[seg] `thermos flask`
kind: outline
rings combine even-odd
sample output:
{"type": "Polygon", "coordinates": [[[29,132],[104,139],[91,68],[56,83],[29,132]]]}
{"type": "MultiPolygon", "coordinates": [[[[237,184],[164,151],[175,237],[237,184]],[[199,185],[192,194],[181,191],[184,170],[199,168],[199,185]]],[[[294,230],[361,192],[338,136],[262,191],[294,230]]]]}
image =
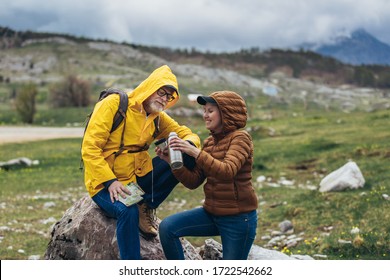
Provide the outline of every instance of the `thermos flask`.
{"type": "MultiPolygon", "coordinates": [[[[170,164],[170,165],[172,169],[178,169],[182,167],[183,165],[183,160],[181,151],[177,150],[173,150],[170,146],[169,148],[170,164]]],[[[177,135],[175,132],[171,132],[169,135],[168,140],[168,146],[170,142],[172,138],[173,137],[177,137],[177,135]]]]}

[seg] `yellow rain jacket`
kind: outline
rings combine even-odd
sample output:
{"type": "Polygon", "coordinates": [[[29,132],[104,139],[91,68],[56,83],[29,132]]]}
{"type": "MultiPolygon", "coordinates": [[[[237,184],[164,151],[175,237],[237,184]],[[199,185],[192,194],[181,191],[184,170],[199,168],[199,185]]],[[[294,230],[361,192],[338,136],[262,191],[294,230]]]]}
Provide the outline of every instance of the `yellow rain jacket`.
{"type": "MultiPolygon", "coordinates": [[[[119,103],[119,94],[112,94],[96,104],[83,139],[82,148],[81,152],[85,168],[84,178],[86,187],[91,197],[104,188],[102,183],[117,178],[123,185],[136,180],[136,176],[144,176],[152,170],[152,160],[147,150],[138,152],[134,152],[152,144],[155,140],[153,136],[155,129],[154,119],[159,115],[159,133],[156,138],[167,138],[171,131],[175,131],[180,138],[190,141],[198,147],[200,146],[200,140],[198,136],[191,131],[188,127],[180,125],[164,112],[151,114],[147,116],[142,104],[146,99],[163,86],[172,86],[178,89],[178,84],[175,76],[167,65],[163,65],[152,72],[149,77],[131,92],[128,93],[129,98],[128,108],[126,114],[126,118],[114,132],[110,133],[113,123],[114,116],[118,109],[119,103]],[[128,148],[115,158],[114,153],[119,150],[122,134],[125,125],[124,138],[124,145],[128,148]]],[[[177,89],[177,95],[175,99],[167,104],[166,109],[174,105],[178,100],[179,94],[177,89]]]]}

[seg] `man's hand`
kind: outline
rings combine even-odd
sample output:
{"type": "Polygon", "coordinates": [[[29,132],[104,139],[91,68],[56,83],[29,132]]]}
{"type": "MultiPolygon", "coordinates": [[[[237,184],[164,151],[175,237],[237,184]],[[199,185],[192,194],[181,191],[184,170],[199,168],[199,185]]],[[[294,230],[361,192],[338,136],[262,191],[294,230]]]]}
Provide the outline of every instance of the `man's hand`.
{"type": "Polygon", "coordinates": [[[123,197],[124,198],[126,198],[126,196],[131,194],[129,190],[121,183],[118,181],[114,181],[109,187],[108,189],[112,203],[119,200],[119,195],[123,197]]]}
{"type": "Polygon", "coordinates": [[[155,149],[155,151],[157,155],[158,156],[163,160],[167,162],[168,164],[170,163],[169,158],[168,148],[167,146],[163,149],[161,149],[157,146],[155,149]]]}

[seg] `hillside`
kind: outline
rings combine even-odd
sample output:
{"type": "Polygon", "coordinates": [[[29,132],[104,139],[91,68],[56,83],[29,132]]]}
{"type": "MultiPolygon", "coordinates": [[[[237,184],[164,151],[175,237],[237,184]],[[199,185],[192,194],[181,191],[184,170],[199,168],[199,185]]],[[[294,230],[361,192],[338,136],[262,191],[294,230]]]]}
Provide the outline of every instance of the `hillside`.
{"type": "MultiPolygon", "coordinates": [[[[387,89],[390,85],[384,82],[388,78],[384,73],[389,72],[390,67],[382,66],[366,66],[366,72],[374,76],[373,81],[369,81],[359,78],[360,67],[356,67],[349,65],[345,65],[341,62],[328,56],[338,57],[329,53],[330,46],[323,46],[317,50],[304,50],[296,51],[273,49],[264,51],[254,48],[234,53],[206,53],[200,52],[195,49],[189,50],[176,50],[164,48],[152,47],[124,43],[123,45],[162,57],[169,61],[180,63],[185,63],[196,64],[210,67],[227,69],[236,71],[256,77],[262,77],[267,76],[276,71],[281,71],[290,77],[308,79],[313,79],[315,76],[319,81],[332,84],[340,84],[344,83],[368,86],[374,86],[387,89]]],[[[97,43],[113,43],[108,41],[95,40],[63,34],[47,33],[40,33],[28,31],[22,32],[17,32],[8,28],[0,27],[0,49],[4,50],[9,49],[23,47],[32,42],[39,42],[48,41],[61,43],[70,41],[79,44],[94,42],[97,43]]],[[[360,48],[374,45],[378,46],[378,41],[364,31],[357,31],[352,34],[350,39],[346,38],[339,38],[337,43],[341,46],[332,46],[345,53],[346,48],[362,52],[360,48]]],[[[381,53],[375,49],[371,50],[383,58],[384,44],[380,44],[381,53]]],[[[350,53],[351,56],[356,55],[350,53]]]]}
{"type": "Polygon", "coordinates": [[[91,82],[95,89],[113,85],[119,87],[128,88],[136,86],[153,69],[163,64],[168,64],[178,76],[181,91],[184,95],[204,93],[225,88],[236,90],[249,99],[257,98],[268,106],[286,106],[298,104],[306,109],[315,108],[351,110],[356,109],[373,110],[377,108],[388,107],[388,89],[390,85],[389,68],[384,66],[358,67],[343,64],[331,58],[326,58],[312,52],[303,51],[275,50],[261,51],[257,49],[243,50],[237,53],[202,53],[195,50],[176,50],[94,40],[60,34],[25,32],[16,32],[7,28],[0,28],[0,84],[0,99],[5,100],[10,90],[19,84],[30,82],[45,86],[59,81],[71,73],[91,82]],[[375,85],[375,88],[360,88],[367,87],[375,85]]]}

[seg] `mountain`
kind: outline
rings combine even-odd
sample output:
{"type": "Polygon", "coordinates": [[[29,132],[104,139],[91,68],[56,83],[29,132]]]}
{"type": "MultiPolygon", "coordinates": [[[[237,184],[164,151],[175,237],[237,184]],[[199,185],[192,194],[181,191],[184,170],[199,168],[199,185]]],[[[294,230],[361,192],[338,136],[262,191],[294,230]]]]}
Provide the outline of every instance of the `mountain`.
{"type": "Polygon", "coordinates": [[[307,44],[303,47],[319,54],[337,59],[344,63],[355,65],[390,65],[390,46],[380,41],[363,29],[358,29],[349,36],[342,36],[336,37],[333,43],[326,44],[318,46],[310,45],[307,44]]]}

